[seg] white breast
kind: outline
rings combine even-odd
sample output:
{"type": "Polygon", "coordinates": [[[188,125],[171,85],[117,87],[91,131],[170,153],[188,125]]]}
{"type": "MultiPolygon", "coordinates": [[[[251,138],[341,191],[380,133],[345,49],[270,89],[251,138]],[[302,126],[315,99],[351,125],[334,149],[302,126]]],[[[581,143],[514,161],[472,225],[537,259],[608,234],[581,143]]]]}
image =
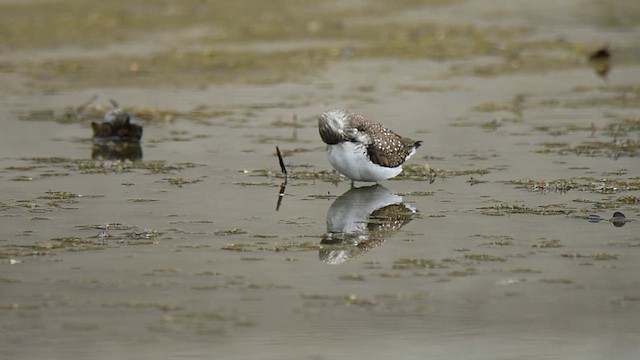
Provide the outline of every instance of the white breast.
{"type": "Polygon", "coordinates": [[[338,171],[354,181],[377,182],[397,176],[402,170],[402,166],[392,168],[380,166],[371,162],[368,157],[365,146],[362,144],[351,142],[342,142],[338,144],[328,146],[328,159],[331,165],[338,171]]]}

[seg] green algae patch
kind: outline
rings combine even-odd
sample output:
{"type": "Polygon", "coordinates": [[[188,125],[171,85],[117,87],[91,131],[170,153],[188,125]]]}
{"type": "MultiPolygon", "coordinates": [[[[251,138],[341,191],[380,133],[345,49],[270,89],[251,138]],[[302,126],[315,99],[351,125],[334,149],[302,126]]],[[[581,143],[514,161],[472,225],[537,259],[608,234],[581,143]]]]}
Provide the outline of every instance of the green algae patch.
{"type": "Polygon", "coordinates": [[[177,178],[164,178],[163,181],[165,181],[170,184],[179,187],[177,188],[181,188],[185,185],[188,185],[198,183],[204,181],[201,179],[188,179],[179,177],[177,178]]]}
{"type": "Polygon", "coordinates": [[[575,282],[574,281],[569,279],[563,278],[547,278],[543,279],[540,279],[540,283],[541,282],[549,284],[572,284],[575,282]]]}
{"type": "Polygon", "coordinates": [[[142,203],[159,201],[158,199],[140,198],[130,198],[126,200],[131,202],[138,203],[142,203]]]}
{"type": "Polygon", "coordinates": [[[509,246],[513,245],[514,238],[510,236],[506,235],[487,235],[477,234],[470,237],[475,238],[490,240],[492,241],[482,243],[480,246],[487,247],[496,247],[509,246]]]}
{"type": "Polygon", "coordinates": [[[247,234],[247,231],[239,228],[233,228],[229,229],[219,230],[215,231],[214,235],[219,236],[225,236],[236,235],[247,234]]]}
{"type": "Polygon", "coordinates": [[[321,250],[325,251],[349,249],[349,246],[330,245],[320,244],[309,242],[292,242],[270,243],[259,241],[260,242],[246,243],[230,243],[221,248],[225,250],[240,252],[254,252],[258,251],[277,252],[292,252],[319,251],[321,250]]]}
{"type": "Polygon", "coordinates": [[[466,268],[468,269],[460,270],[455,270],[447,273],[448,276],[453,277],[463,277],[477,275],[478,273],[477,269],[473,268],[466,268]]]}
{"type": "Polygon", "coordinates": [[[601,261],[614,260],[620,259],[620,255],[616,254],[603,253],[589,254],[571,253],[567,253],[569,254],[562,254],[561,256],[566,258],[577,259],[583,258],[584,259],[589,259],[601,261]]]}
{"type": "Polygon", "coordinates": [[[532,246],[532,247],[541,248],[559,248],[565,246],[560,243],[560,240],[554,239],[552,240],[542,240],[532,246]]]}
{"type": "Polygon", "coordinates": [[[624,204],[631,205],[640,204],[640,197],[632,195],[626,195],[628,196],[623,196],[616,199],[615,202],[620,204],[624,204]]]}
{"type": "Polygon", "coordinates": [[[97,245],[93,239],[81,238],[73,236],[54,238],[49,241],[43,242],[37,242],[28,244],[16,243],[11,243],[5,244],[0,247],[0,258],[17,257],[40,256],[54,255],[56,251],[61,250],[76,251],[83,251],[104,250],[104,246],[97,245]]]}
{"type": "Polygon", "coordinates": [[[566,209],[564,204],[556,204],[541,206],[534,208],[521,205],[517,205],[501,202],[491,206],[478,208],[479,212],[483,215],[494,216],[500,216],[510,214],[519,214],[542,215],[540,216],[549,215],[569,215],[576,211],[572,209],[566,209]]]}
{"type": "Polygon", "coordinates": [[[490,169],[455,169],[451,170],[439,169],[419,164],[407,164],[403,166],[403,172],[391,180],[401,180],[408,179],[416,181],[427,181],[432,182],[437,178],[448,178],[473,175],[485,175],[491,173],[490,169]]]}
{"type": "MultiPolygon", "coordinates": [[[[296,180],[318,180],[333,183],[337,183],[343,180],[339,174],[331,170],[316,170],[315,168],[311,168],[307,166],[291,166],[287,168],[287,173],[286,178],[296,180]]],[[[250,176],[259,177],[275,178],[284,180],[285,176],[280,170],[276,171],[266,168],[264,169],[245,170],[244,172],[250,176]]],[[[252,182],[237,182],[236,185],[245,186],[274,186],[273,183],[267,182],[254,183],[252,182]]]]}
{"type": "Polygon", "coordinates": [[[600,157],[617,158],[622,156],[625,157],[637,157],[640,153],[640,142],[630,139],[624,139],[611,142],[613,141],[597,141],[593,140],[589,141],[585,141],[579,145],[560,148],[555,152],[560,155],[575,155],[591,157],[600,157]]]}
{"type": "MultiPolygon", "coordinates": [[[[608,194],[614,194],[623,191],[635,191],[640,190],[640,179],[636,178],[622,179],[618,178],[606,177],[599,178],[582,176],[565,179],[544,180],[528,179],[516,179],[497,181],[500,183],[513,185],[517,188],[524,189],[534,192],[548,193],[553,192],[562,193],[566,193],[573,190],[585,192],[608,194]]],[[[631,195],[622,197],[619,199],[621,203],[628,201],[633,205],[637,197],[631,195]]],[[[580,202],[579,198],[576,202],[580,202]]]]}
{"type": "Polygon", "coordinates": [[[55,3],[4,4],[0,13],[3,35],[0,47],[8,50],[66,48],[66,53],[45,61],[34,60],[8,62],[2,67],[28,75],[37,86],[53,89],[130,86],[135,87],[169,86],[204,87],[217,83],[242,83],[267,84],[305,80],[331,63],[348,59],[389,58],[393,59],[468,60],[482,57],[491,59],[492,63],[481,65],[462,62],[451,67],[449,76],[494,76],[518,72],[538,72],[583,66],[580,46],[565,40],[529,39],[530,30],[516,26],[485,26],[437,21],[402,21],[393,17],[412,10],[427,11],[429,7],[450,3],[454,0],[406,1],[380,0],[365,6],[335,6],[332,1],[322,0],[311,3],[291,0],[279,0],[266,3],[255,0],[232,2],[187,0],[176,3],[160,3],[148,0],[133,3],[116,1],[107,4],[93,0],[76,3],[55,3]],[[117,50],[106,51],[110,46],[117,50]]]}
{"type": "Polygon", "coordinates": [[[528,268],[517,268],[510,270],[511,273],[520,274],[536,274],[541,273],[541,271],[528,268]]]}
{"type": "Polygon", "coordinates": [[[365,281],[365,277],[363,275],[359,274],[346,274],[338,277],[338,279],[345,281],[365,281]]]}
{"type": "Polygon", "coordinates": [[[432,269],[442,269],[448,267],[441,263],[434,260],[428,259],[423,259],[405,258],[403,259],[399,259],[393,262],[392,269],[407,270],[432,269]]]}
{"type": "Polygon", "coordinates": [[[41,176],[46,176],[46,172],[53,168],[57,171],[68,171],[69,173],[88,174],[113,174],[128,173],[140,171],[145,171],[149,174],[171,174],[187,168],[192,168],[200,165],[192,163],[186,163],[168,164],[167,162],[154,160],[146,161],[114,160],[103,160],[77,159],[57,157],[34,157],[20,159],[29,162],[37,166],[41,176]]]}
{"type": "Polygon", "coordinates": [[[57,88],[87,88],[99,86],[116,87],[151,87],[171,84],[190,88],[205,87],[213,83],[237,83],[270,84],[292,81],[300,81],[321,69],[333,58],[340,54],[331,48],[304,49],[288,51],[270,52],[242,51],[224,51],[211,48],[200,51],[184,51],[172,50],[137,56],[129,55],[100,58],[63,59],[45,63],[33,64],[25,70],[35,79],[49,78],[45,86],[57,88]],[[157,74],[164,74],[160,78],[157,74]]]}
{"type": "Polygon", "coordinates": [[[466,259],[475,261],[480,262],[505,262],[506,258],[502,257],[485,254],[465,254],[464,257],[466,259]]]}
{"type": "MultiPolygon", "coordinates": [[[[88,124],[92,122],[99,122],[104,121],[104,117],[107,112],[113,109],[113,104],[94,103],[96,96],[86,103],[76,106],[67,106],[61,111],[56,111],[52,109],[40,109],[21,112],[18,116],[20,120],[32,122],[45,121],[51,121],[62,124],[88,124]]],[[[137,122],[141,122],[145,124],[162,124],[179,120],[189,120],[197,123],[210,124],[215,120],[233,115],[232,111],[221,109],[210,110],[202,106],[197,106],[189,111],[183,111],[137,106],[125,106],[121,109],[128,114],[137,122]]],[[[14,170],[29,170],[29,167],[14,167],[14,170]]]]}

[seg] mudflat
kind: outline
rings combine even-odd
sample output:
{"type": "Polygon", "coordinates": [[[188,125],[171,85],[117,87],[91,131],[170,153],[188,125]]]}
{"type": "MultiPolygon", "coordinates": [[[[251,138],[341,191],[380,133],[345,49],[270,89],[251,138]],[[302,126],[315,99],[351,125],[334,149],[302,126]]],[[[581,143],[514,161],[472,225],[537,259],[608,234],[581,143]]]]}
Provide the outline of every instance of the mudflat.
{"type": "Polygon", "coordinates": [[[507,2],[491,0],[367,1],[83,1],[4,1],[0,2],[0,188],[0,357],[11,359],[359,359],[635,359],[640,351],[640,262],[640,7],[636,1],[565,1],[507,2]],[[317,127],[317,116],[331,108],[350,109],[424,144],[398,177],[378,185],[351,182],[331,170],[317,127]],[[91,125],[113,109],[112,99],[145,129],[134,155],[95,151],[91,125]],[[282,173],[275,147],[280,148],[287,176],[282,173]]]}

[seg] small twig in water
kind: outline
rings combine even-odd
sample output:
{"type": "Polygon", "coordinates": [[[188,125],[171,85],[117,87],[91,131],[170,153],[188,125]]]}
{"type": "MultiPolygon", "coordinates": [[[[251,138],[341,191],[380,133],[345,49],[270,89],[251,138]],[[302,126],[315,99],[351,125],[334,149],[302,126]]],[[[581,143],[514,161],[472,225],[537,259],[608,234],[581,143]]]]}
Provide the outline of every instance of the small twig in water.
{"type": "Polygon", "coordinates": [[[276,146],[276,149],[280,167],[282,172],[285,176],[285,181],[288,174],[284,163],[283,158],[278,146],[276,146]]]}
{"type": "Polygon", "coordinates": [[[281,185],[279,190],[277,203],[276,207],[276,211],[278,211],[280,207],[282,202],[282,198],[284,197],[286,189],[288,175],[284,161],[281,153],[278,146],[276,146],[276,150],[281,170],[285,177],[283,182],[281,185]]]}

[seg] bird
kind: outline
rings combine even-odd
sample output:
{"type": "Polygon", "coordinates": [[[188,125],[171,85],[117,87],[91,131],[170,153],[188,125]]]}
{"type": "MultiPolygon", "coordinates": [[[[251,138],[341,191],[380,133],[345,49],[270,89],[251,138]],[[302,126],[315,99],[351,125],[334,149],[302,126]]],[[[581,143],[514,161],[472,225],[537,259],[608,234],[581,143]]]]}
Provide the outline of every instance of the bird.
{"type": "Polygon", "coordinates": [[[355,181],[366,182],[378,182],[398,176],[402,171],[402,166],[417,150],[421,146],[422,142],[398,135],[381,124],[370,121],[365,117],[346,110],[333,109],[325,112],[318,118],[318,125],[320,137],[327,145],[328,159],[332,167],[349,178],[353,187],[355,181]]]}

